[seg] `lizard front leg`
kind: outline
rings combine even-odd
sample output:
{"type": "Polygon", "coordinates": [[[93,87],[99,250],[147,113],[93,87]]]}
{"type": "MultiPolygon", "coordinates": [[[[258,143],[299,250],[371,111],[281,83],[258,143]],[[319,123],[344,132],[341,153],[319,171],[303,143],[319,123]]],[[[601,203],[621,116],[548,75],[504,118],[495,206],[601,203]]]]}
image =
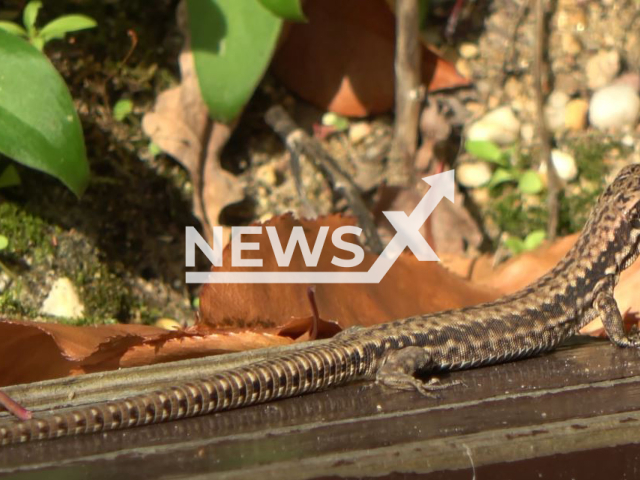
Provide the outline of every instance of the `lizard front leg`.
{"type": "Polygon", "coordinates": [[[376,382],[391,388],[405,390],[416,390],[422,394],[428,396],[434,391],[444,389],[456,384],[460,382],[452,382],[445,384],[440,384],[438,378],[433,378],[428,382],[424,382],[418,379],[414,376],[417,372],[427,370],[432,363],[432,358],[427,348],[412,346],[389,352],[384,363],[377,372],[376,377],[376,382]]]}
{"type": "Polygon", "coordinates": [[[612,342],[621,347],[640,347],[640,337],[636,334],[628,335],[624,329],[624,322],[616,302],[613,295],[613,278],[596,296],[594,300],[593,307],[596,311],[595,318],[600,318],[603,324],[605,331],[612,342]]]}

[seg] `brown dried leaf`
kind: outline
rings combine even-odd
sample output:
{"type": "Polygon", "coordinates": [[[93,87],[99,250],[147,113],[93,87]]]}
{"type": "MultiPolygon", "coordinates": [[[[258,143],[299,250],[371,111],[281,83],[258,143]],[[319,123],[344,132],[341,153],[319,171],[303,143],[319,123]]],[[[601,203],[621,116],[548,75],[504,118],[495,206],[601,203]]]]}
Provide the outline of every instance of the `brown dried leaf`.
{"type": "MultiPolygon", "coordinates": [[[[394,103],[394,73],[395,17],[383,0],[306,0],[304,10],[310,22],[290,25],[288,32],[274,58],[271,69],[287,87],[319,108],[350,116],[363,116],[390,111],[394,103]]],[[[430,91],[466,85],[470,82],[458,74],[452,65],[424,47],[422,58],[423,78],[430,91]]]]}
{"type": "Polygon", "coordinates": [[[154,142],[183,165],[188,171],[194,187],[194,215],[200,220],[206,231],[207,237],[211,240],[211,227],[219,224],[219,216],[225,206],[241,201],[244,197],[243,188],[239,180],[220,166],[219,156],[231,133],[231,128],[227,125],[209,121],[207,108],[201,96],[196,76],[192,53],[188,41],[180,56],[180,62],[182,81],[180,85],[161,93],[157,99],[153,110],[144,116],[142,125],[145,132],[154,142]]]}
{"type": "MultiPolygon", "coordinates": [[[[487,255],[475,262],[471,277],[474,283],[482,283],[505,294],[511,293],[524,287],[551,270],[564,256],[575,243],[579,235],[575,234],[561,238],[552,244],[547,244],[531,252],[524,253],[506,262],[495,269],[491,268],[490,259],[487,255]]],[[[638,324],[637,314],[640,310],[640,303],[637,297],[637,293],[640,288],[640,262],[636,262],[621,274],[619,283],[614,292],[615,299],[628,327],[638,324]]],[[[595,320],[581,330],[581,333],[596,336],[604,336],[604,328],[600,320],[595,320]]]]}
{"type": "Polygon", "coordinates": [[[234,352],[248,349],[289,344],[292,340],[272,332],[227,331],[211,333],[197,329],[182,331],[171,331],[143,325],[109,325],[93,327],[80,327],[48,323],[5,320],[0,322],[0,358],[13,360],[0,362],[0,386],[44,380],[78,374],[151,364],[218,353],[234,352]]]}
{"type": "MultiPolygon", "coordinates": [[[[433,262],[419,262],[412,255],[403,254],[379,284],[316,284],[316,297],[321,317],[326,320],[336,321],[343,329],[354,325],[371,325],[404,317],[475,304],[495,298],[498,292],[472,285],[433,262]]],[[[293,317],[302,318],[311,314],[306,295],[307,284],[207,284],[201,289],[200,316],[202,322],[211,326],[256,326],[273,328],[286,324],[293,317]]],[[[263,258],[263,269],[234,267],[232,271],[344,271],[330,262],[333,256],[344,258],[351,255],[336,248],[329,240],[325,242],[317,267],[310,268],[305,265],[300,249],[296,248],[289,267],[278,267],[265,229],[262,234],[247,236],[247,241],[259,243],[259,250],[243,251],[243,258],[263,258]]],[[[309,244],[312,249],[320,227],[327,226],[329,230],[326,238],[330,239],[333,231],[338,227],[352,224],[352,219],[334,215],[311,221],[294,219],[290,214],[269,220],[265,225],[276,227],[281,243],[285,245],[294,226],[302,226],[309,244]]],[[[367,271],[378,257],[367,252],[359,270],[367,271]]],[[[223,266],[218,271],[230,271],[230,246],[223,254],[223,266]]]]}

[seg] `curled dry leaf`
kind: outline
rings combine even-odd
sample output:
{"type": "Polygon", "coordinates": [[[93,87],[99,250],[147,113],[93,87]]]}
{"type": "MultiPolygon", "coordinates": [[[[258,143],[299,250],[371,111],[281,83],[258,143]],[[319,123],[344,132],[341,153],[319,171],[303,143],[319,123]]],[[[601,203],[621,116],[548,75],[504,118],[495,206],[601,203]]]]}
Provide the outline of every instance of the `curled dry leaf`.
{"type": "Polygon", "coordinates": [[[210,121],[205,103],[200,94],[192,56],[188,41],[180,55],[180,63],[182,78],[181,84],[158,95],[153,111],[144,116],[142,125],[145,132],[157,145],[182,164],[189,173],[193,184],[193,194],[194,214],[202,223],[209,239],[211,239],[211,228],[219,223],[219,215],[225,206],[241,201],[244,197],[243,187],[239,180],[220,166],[220,154],[231,133],[231,128],[227,125],[210,121]]]}
{"type": "Polygon", "coordinates": [[[168,331],[160,328],[140,325],[109,325],[93,327],[79,327],[67,325],[23,321],[1,320],[0,325],[0,358],[11,358],[12,362],[0,362],[0,386],[4,386],[93,372],[151,364],[214,354],[234,352],[257,348],[290,344],[293,340],[274,331],[253,332],[239,329],[213,332],[196,327],[183,331],[168,331]]]}

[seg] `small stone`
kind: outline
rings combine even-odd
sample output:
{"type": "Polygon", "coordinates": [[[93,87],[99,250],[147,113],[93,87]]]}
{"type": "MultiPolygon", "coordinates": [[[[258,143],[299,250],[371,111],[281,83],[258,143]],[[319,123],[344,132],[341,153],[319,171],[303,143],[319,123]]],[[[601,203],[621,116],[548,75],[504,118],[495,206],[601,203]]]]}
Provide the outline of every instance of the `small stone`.
{"type": "Polygon", "coordinates": [[[634,88],[627,84],[613,84],[597,90],[591,99],[589,107],[589,120],[592,125],[600,130],[618,130],[631,127],[635,127],[640,111],[640,98],[634,88]]]}
{"type": "Polygon", "coordinates": [[[488,140],[500,145],[508,145],[512,144],[519,138],[520,132],[520,122],[516,117],[512,110],[509,106],[504,106],[495,109],[489,112],[469,127],[467,134],[468,140],[488,140]]]}
{"type": "Polygon", "coordinates": [[[522,125],[521,132],[521,136],[523,141],[527,144],[531,144],[535,138],[536,128],[533,124],[529,123],[527,123],[522,125]]]}
{"type": "Polygon", "coordinates": [[[522,88],[523,88],[522,84],[518,79],[513,76],[510,76],[505,83],[504,90],[505,94],[509,96],[509,98],[513,99],[517,98],[522,95],[522,88]]]}
{"type": "Polygon", "coordinates": [[[587,83],[589,88],[593,90],[603,87],[611,82],[618,74],[620,67],[620,56],[616,50],[610,51],[602,51],[593,56],[587,61],[586,68],[587,83]]]}
{"type": "MultiPolygon", "coordinates": [[[[554,148],[551,153],[551,159],[558,175],[561,179],[567,182],[575,179],[578,173],[576,161],[573,156],[568,153],[554,148]]],[[[541,173],[546,173],[546,164],[541,164],[541,173]]]]}
{"type": "Polygon", "coordinates": [[[544,109],[545,119],[547,123],[547,127],[553,132],[561,130],[564,126],[565,112],[566,106],[569,101],[569,97],[565,92],[556,90],[549,95],[544,109]]]}
{"type": "Polygon", "coordinates": [[[633,148],[635,146],[636,142],[634,136],[630,134],[627,134],[623,136],[621,140],[621,144],[627,147],[633,148]]]}
{"type": "Polygon", "coordinates": [[[565,109],[564,122],[564,126],[567,130],[574,131],[581,131],[585,129],[587,124],[587,115],[589,108],[589,104],[587,100],[578,98],[577,99],[573,99],[568,102],[565,109]]]}
{"type": "Polygon", "coordinates": [[[478,115],[482,112],[483,112],[485,107],[481,103],[473,101],[468,101],[470,102],[465,103],[465,107],[470,114],[474,115],[478,115]]]}
{"type": "Polygon", "coordinates": [[[467,163],[463,163],[457,167],[455,175],[458,182],[461,185],[468,188],[476,188],[484,185],[488,183],[492,176],[492,171],[489,165],[484,162],[471,162],[467,163]]]}
{"type": "Polygon", "coordinates": [[[568,33],[564,33],[561,37],[561,46],[563,51],[567,54],[571,56],[575,56],[579,54],[582,50],[582,45],[575,35],[568,33]]]}
{"type": "Polygon", "coordinates": [[[479,48],[476,44],[468,42],[463,42],[459,48],[459,52],[460,56],[466,59],[472,59],[478,56],[479,52],[479,48]]]}
{"type": "Polygon", "coordinates": [[[632,87],[636,92],[640,92],[640,75],[636,73],[624,73],[617,78],[611,83],[620,84],[626,84],[632,87]]]}
{"type": "Polygon", "coordinates": [[[266,185],[273,186],[277,184],[277,175],[274,164],[268,163],[256,169],[255,176],[256,179],[266,185]]]}
{"type": "Polygon", "coordinates": [[[350,125],[348,136],[351,143],[355,145],[363,141],[366,137],[370,135],[372,131],[371,125],[367,122],[357,122],[350,125]]]}
{"type": "Polygon", "coordinates": [[[472,77],[472,71],[468,61],[464,58],[460,58],[456,61],[455,66],[455,68],[459,74],[463,76],[463,77],[470,78],[472,77]]]}
{"type": "Polygon", "coordinates": [[[40,310],[40,313],[57,317],[72,318],[81,318],[84,314],[84,306],[80,300],[76,288],[68,277],[61,277],[55,280],[48,295],[44,301],[40,310]]]}

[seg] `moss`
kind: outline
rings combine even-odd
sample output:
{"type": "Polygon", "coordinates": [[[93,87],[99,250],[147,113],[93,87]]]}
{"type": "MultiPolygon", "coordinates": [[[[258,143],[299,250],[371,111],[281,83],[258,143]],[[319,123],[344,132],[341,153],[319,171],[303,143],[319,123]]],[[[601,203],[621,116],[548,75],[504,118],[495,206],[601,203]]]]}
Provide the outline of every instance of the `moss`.
{"type": "Polygon", "coordinates": [[[53,241],[54,236],[59,233],[60,229],[50,225],[41,219],[26,212],[12,202],[1,202],[0,207],[0,234],[5,235],[9,241],[8,247],[1,252],[2,256],[9,261],[27,257],[38,263],[42,262],[52,256],[54,248],[53,241]]]}
{"type": "MultiPolygon", "coordinates": [[[[586,221],[593,205],[602,191],[608,169],[606,158],[616,149],[622,157],[631,150],[615,140],[592,137],[569,143],[566,149],[572,152],[577,164],[579,173],[578,181],[570,184],[559,193],[559,207],[558,234],[565,235],[579,231],[586,221]]],[[[491,199],[485,210],[485,215],[498,226],[499,231],[522,238],[532,231],[538,229],[546,230],[548,219],[548,212],[546,206],[546,190],[535,196],[528,196],[519,192],[513,184],[504,184],[491,191],[491,199]]],[[[522,168],[530,168],[530,157],[520,156],[517,160],[517,167],[522,168]]]]}
{"type": "Polygon", "coordinates": [[[501,232],[507,232],[508,234],[522,238],[532,231],[538,229],[544,229],[548,218],[548,213],[544,207],[537,202],[528,202],[526,196],[520,193],[514,186],[509,185],[505,185],[498,188],[494,191],[492,199],[486,211],[486,215],[494,221],[498,226],[501,232]]]}

